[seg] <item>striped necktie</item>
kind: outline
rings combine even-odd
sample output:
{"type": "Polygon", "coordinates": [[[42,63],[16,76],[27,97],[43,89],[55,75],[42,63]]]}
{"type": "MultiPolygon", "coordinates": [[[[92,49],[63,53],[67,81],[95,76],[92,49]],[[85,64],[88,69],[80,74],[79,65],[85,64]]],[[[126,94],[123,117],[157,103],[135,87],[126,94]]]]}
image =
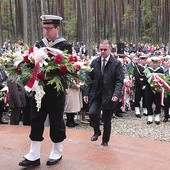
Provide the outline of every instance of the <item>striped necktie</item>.
{"type": "Polygon", "coordinates": [[[104,59],[103,58],[102,63],[101,72],[103,76],[104,73],[104,68],[106,64],[106,59],[104,59]]]}

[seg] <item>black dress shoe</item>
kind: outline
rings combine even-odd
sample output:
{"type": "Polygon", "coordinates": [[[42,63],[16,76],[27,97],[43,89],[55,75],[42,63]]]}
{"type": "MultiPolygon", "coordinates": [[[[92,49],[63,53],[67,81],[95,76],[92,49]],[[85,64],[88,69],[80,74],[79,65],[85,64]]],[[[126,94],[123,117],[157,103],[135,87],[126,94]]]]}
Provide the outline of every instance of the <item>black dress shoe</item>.
{"type": "Polygon", "coordinates": [[[163,122],[168,122],[168,118],[164,118],[163,122]]]}
{"type": "Polygon", "coordinates": [[[147,113],[143,113],[144,116],[148,116],[148,114],[147,113]]]}
{"type": "Polygon", "coordinates": [[[20,162],[19,161],[19,166],[30,167],[39,166],[40,164],[40,159],[34,160],[36,161],[31,161],[25,158],[25,159],[20,162]]]}
{"type": "Polygon", "coordinates": [[[6,122],[0,121],[0,124],[8,124],[8,122],[6,122]]]}
{"type": "Polygon", "coordinates": [[[147,123],[148,125],[153,123],[153,121],[147,121],[147,123]]]}
{"type": "Polygon", "coordinates": [[[50,157],[47,161],[46,165],[50,166],[53,165],[57,164],[62,158],[62,156],[58,159],[50,159],[50,157]]]}
{"type": "Polygon", "coordinates": [[[137,119],[138,118],[141,118],[141,115],[140,114],[136,114],[137,119]]]}
{"type": "Polygon", "coordinates": [[[106,146],[108,146],[108,142],[102,142],[101,145],[106,146]]]}
{"type": "Polygon", "coordinates": [[[160,123],[160,121],[155,121],[155,122],[158,126],[160,123]]]}
{"type": "Polygon", "coordinates": [[[72,123],[66,123],[66,126],[69,127],[74,127],[76,126],[72,123]]]}
{"type": "Polygon", "coordinates": [[[96,141],[101,134],[101,132],[97,134],[95,134],[91,137],[91,141],[96,141]]]}
{"type": "Polygon", "coordinates": [[[122,113],[118,112],[119,113],[115,113],[115,116],[119,117],[123,117],[122,113]]]}
{"type": "Polygon", "coordinates": [[[78,126],[80,124],[73,122],[74,127],[75,126],[78,126]]]}

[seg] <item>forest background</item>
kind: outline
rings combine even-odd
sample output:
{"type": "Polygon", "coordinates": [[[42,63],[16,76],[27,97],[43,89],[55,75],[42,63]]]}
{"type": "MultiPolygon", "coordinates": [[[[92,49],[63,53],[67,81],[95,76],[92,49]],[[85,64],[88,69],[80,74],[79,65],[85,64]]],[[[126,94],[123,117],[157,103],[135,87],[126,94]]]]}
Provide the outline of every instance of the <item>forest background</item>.
{"type": "Polygon", "coordinates": [[[137,45],[139,42],[157,44],[163,43],[165,44],[170,43],[170,0],[0,0],[0,46],[7,38],[14,42],[21,38],[30,46],[34,45],[34,43],[42,38],[42,24],[40,18],[41,14],[51,14],[63,16],[63,28],[62,32],[63,36],[71,42],[82,42],[86,45],[88,49],[92,49],[94,43],[99,43],[101,39],[110,39],[113,43],[124,42],[129,42],[137,45]]]}

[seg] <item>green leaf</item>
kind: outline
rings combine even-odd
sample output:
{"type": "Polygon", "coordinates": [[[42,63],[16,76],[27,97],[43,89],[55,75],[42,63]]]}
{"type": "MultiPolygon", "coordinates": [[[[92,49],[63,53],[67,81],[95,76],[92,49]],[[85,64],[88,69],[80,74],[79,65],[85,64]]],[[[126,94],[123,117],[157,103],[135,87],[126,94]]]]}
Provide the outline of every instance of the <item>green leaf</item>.
{"type": "Polygon", "coordinates": [[[63,85],[61,81],[61,78],[57,76],[54,77],[54,78],[48,81],[48,85],[49,84],[53,85],[54,84],[57,91],[64,91],[64,89],[63,85]]]}

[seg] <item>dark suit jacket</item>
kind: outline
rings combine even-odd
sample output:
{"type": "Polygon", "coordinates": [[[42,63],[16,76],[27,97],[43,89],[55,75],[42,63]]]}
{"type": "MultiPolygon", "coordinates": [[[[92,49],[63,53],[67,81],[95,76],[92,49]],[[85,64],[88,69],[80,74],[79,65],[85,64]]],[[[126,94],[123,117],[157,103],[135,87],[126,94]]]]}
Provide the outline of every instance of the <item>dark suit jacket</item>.
{"type": "Polygon", "coordinates": [[[82,48],[81,51],[81,53],[85,55],[86,57],[88,53],[88,50],[85,48],[82,48]]]}
{"type": "MultiPolygon", "coordinates": [[[[113,105],[113,101],[112,103],[111,99],[114,95],[115,96],[119,98],[121,97],[122,91],[123,81],[124,77],[123,70],[121,63],[117,59],[112,56],[111,55],[105,67],[104,75],[103,76],[102,95],[102,108],[105,109],[111,109],[111,106],[113,105]]],[[[92,81],[92,83],[87,86],[85,90],[84,95],[89,97],[89,104],[96,98],[98,97],[99,93],[101,93],[101,91],[99,91],[99,84],[102,82],[100,81],[101,75],[101,57],[98,57],[92,61],[91,66],[93,69],[93,71],[88,73],[92,81]]]]}
{"type": "Polygon", "coordinates": [[[8,78],[7,81],[7,85],[9,89],[9,106],[13,108],[21,107],[25,107],[26,106],[25,91],[24,86],[22,84],[16,83],[10,78],[8,78]]]}

